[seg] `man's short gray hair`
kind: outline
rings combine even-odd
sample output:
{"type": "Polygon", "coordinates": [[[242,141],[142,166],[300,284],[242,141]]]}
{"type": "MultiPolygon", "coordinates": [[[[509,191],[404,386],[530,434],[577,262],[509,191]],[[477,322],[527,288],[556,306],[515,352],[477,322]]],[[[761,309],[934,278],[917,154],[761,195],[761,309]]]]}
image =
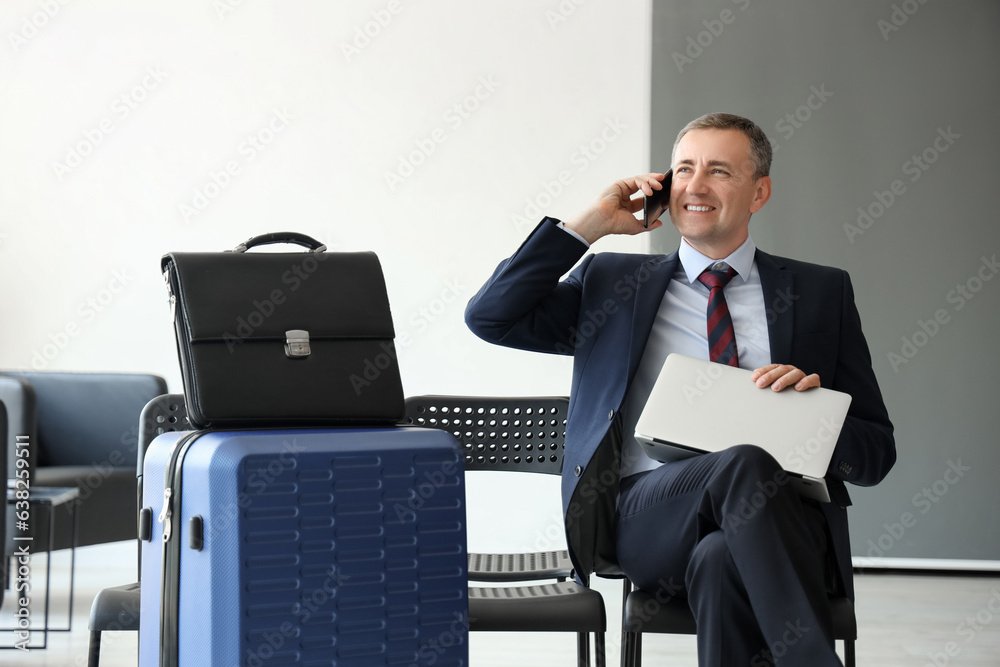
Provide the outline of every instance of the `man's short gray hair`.
{"type": "Polygon", "coordinates": [[[688,123],[678,134],[674,143],[671,160],[682,137],[692,130],[709,129],[736,130],[747,136],[750,146],[750,156],[754,171],[753,176],[754,180],[768,176],[772,159],[772,147],[767,137],[761,128],[754,122],[746,118],[732,114],[724,113],[711,113],[700,117],[688,123]]]}

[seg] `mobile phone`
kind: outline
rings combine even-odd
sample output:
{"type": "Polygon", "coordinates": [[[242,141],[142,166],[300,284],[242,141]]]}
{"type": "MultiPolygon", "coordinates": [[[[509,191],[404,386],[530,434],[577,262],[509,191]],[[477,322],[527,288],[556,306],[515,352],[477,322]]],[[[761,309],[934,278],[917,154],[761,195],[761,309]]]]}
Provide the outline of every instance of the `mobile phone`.
{"type": "Polygon", "coordinates": [[[669,201],[672,177],[672,168],[665,175],[661,182],[663,187],[660,191],[654,190],[652,195],[648,196],[644,196],[644,213],[643,224],[644,228],[649,228],[650,224],[659,218],[663,213],[669,209],[669,201]]]}

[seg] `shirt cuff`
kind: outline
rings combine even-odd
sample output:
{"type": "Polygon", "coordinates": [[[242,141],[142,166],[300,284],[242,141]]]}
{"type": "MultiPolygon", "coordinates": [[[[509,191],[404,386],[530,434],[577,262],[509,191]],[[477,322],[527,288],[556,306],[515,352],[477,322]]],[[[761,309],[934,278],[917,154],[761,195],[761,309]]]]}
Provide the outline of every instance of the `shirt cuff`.
{"type": "Polygon", "coordinates": [[[582,243],[588,248],[590,248],[590,245],[581,235],[574,231],[565,227],[565,223],[561,220],[557,220],[556,223],[559,228],[563,230],[577,239],[582,243]]]}

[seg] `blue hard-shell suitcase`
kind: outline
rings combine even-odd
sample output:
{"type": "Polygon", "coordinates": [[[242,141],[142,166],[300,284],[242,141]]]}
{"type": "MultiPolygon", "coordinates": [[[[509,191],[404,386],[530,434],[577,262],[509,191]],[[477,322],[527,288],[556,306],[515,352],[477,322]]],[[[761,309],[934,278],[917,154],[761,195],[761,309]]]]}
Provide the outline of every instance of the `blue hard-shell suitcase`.
{"type": "Polygon", "coordinates": [[[143,504],[153,515],[151,539],[142,544],[140,665],[221,666],[307,665],[312,666],[420,665],[468,666],[468,600],[464,474],[459,443],[449,434],[439,430],[402,427],[370,429],[202,431],[166,433],[156,438],[145,456],[143,504]]]}

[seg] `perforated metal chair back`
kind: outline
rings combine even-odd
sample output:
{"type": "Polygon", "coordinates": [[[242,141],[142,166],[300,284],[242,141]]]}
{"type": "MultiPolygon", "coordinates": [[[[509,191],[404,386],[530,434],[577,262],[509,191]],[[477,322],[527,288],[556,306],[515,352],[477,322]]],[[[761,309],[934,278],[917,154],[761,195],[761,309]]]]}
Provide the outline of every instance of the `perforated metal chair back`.
{"type": "Polygon", "coordinates": [[[495,470],[560,474],[564,455],[566,418],[568,410],[568,397],[528,397],[506,398],[428,395],[407,398],[405,406],[406,423],[418,426],[437,428],[451,432],[461,444],[464,453],[466,470],[495,470]]]}
{"type": "MultiPolygon", "coordinates": [[[[565,580],[571,575],[572,565],[567,550],[534,553],[504,554],[480,554],[469,552],[469,580],[495,582],[531,582],[555,578],[558,583],[499,587],[469,587],[471,631],[568,631],[577,633],[577,663],[581,666],[589,665],[591,658],[589,635],[594,634],[594,657],[597,665],[604,667],[606,617],[603,599],[599,593],[565,580]]],[[[530,472],[557,475],[562,472],[568,399],[564,397],[523,397],[511,398],[428,395],[407,398],[404,423],[420,427],[441,429],[452,433],[462,446],[466,471],[497,471],[530,472]]]]}
{"type": "MultiPolygon", "coordinates": [[[[90,635],[88,654],[88,667],[99,667],[102,633],[109,630],[120,631],[138,631],[140,616],[141,587],[139,582],[105,589],[98,592],[92,603],[89,625],[90,635]],[[136,610],[129,614],[122,614],[123,609],[136,610]]],[[[138,505],[140,509],[139,534],[143,534],[143,521],[152,522],[151,512],[143,506],[143,462],[146,451],[156,436],[166,432],[188,430],[192,428],[188,420],[183,394],[164,394],[151,399],[142,409],[139,420],[137,466],[138,505]]],[[[141,572],[141,540],[138,544],[138,571],[141,572]]]]}
{"type": "MultiPolygon", "coordinates": [[[[153,399],[147,403],[140,414],[139,453],[137,460],[137,477],[142,477],[144,455],[149,446],[156,436],[166,432],[188,430],[192,428],[188,419],[183,394],[164,394],[153,399]]],[[[140,505],[141,503],[141,488],[140,490],[140,505]]]]}

